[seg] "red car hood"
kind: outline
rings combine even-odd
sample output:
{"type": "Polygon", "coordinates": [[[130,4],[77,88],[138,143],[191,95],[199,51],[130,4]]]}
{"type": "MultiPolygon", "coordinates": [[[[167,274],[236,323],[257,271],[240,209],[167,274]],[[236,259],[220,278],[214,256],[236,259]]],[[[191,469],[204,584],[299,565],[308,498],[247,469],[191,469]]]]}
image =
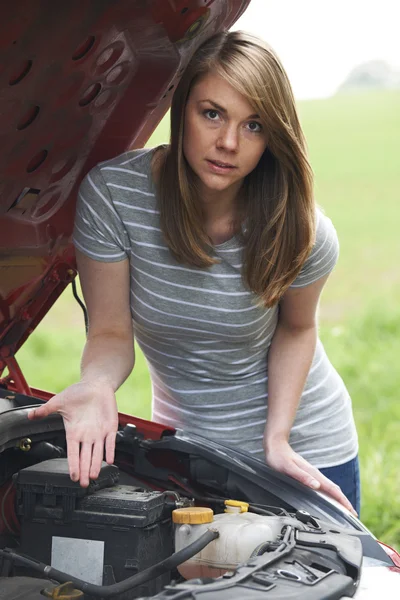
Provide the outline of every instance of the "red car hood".
{"type": "Polygon", "coordinates": [[[197,46],[216,31],[229,28],[248,6],[250,0],[77,0],[69,2],[16,0],[2,4],[0,24],[0,75],[3,83],[0,90],[0,137],[1,143],[0,174],[0,376],[6,366],[19,392],[30,392],[13,356],[76,274],[74,254],[70,241],[77,189],[82,178],[93,165],[131,148],[143,146],[169,106],[172,94],[183,68],[197,46]]]}

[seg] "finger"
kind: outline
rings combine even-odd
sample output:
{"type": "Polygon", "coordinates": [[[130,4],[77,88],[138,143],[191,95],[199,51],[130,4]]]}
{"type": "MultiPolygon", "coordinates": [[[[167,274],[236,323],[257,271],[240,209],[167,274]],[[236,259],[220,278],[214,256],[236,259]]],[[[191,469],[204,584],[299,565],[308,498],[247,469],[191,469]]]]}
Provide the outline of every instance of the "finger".
{"type": "Polygon", "coordinates": [[[321,471],[306,461],[302,457],[298,457],[299,466],[309,473],[318,483],[320,491],[322,491],[330,495],[351,510],[356,514],[351,504],[343,493],[338,485],[334,484],[331,480],[321,473],[321,471]]]}
{"type": "Polygon", "coordinates": [[[358,515],[354,508],[344,494],[339,486],[335,484],[318,470],[299,455],[295,458],[299,465],[313,477],[319,484],[315,489],[319,487],[319,491],[323,492],[329,495],[337,501],[353,514],[353,515],[358,517],[358,515]]]}
{"type": "Polygon", "coordinates": [[[67,435],[67,456],[69,468],[70,477],[72,481],[78,481],[80,476],[79,449],[79,442],[74,440],[68,439],[67,435]]]}
{"type": "Polygon", "coordinates": [[[105,441],[106,458],[106,462],[109,464],[113,464],[114,462],[115,454],[116,432],[114,431],[108,434],[105,441]]]}
{"type": "Polygon", "coordinates": [[[83,487],[88,487],[89,483],[89,476],[90,468],[92,460],[92,452],[93,444],[90,442],[82,442],[80,450],[80,485],[83,487]]]}
{"type": "Polygon", "coordinates": [[[296,464],[293,460],[286,466],[285,473],[307,486],[313,489],[319,489],[320,485],[319,481],[304,469],[296,464]]]}
{"type": "Polygon", "coordinates": [[[358,515],[354,508],[342,491],[341,488],[323,475],[321,473],[321,491],[329,495],[336,500],[346,508],[353,514],[358,517],[358,515]]]}
{"type": "Polygon", "coordinates": [[[90,470],[90,479],[97,479],[100,471],[103,459],[104,453],[104,441],[96,441],[93,447],[92,456],[92,460],[90,470]]]}
{"type": "Polygon", "coordinates": [[[42,418],[47,416],[58,411],[60,407],[60,403],[57,401],[49,401],[44,404],[29,411],[28,414],[28,419],[32,420],[42,418]]]}
{"type": "Polygon", "coordinates": [[[343,493],[340,487],[332,482],[331,480],[324,475],[315,467],[310,464],[301,457],[299,457],[299,461],[302,467],[305,470],[319,482],[319,486],[320,491],[325,493],[329,495],[336,500],[341,504],[354,515],[359,516],[355,510],[347,498],[343,493]]]}

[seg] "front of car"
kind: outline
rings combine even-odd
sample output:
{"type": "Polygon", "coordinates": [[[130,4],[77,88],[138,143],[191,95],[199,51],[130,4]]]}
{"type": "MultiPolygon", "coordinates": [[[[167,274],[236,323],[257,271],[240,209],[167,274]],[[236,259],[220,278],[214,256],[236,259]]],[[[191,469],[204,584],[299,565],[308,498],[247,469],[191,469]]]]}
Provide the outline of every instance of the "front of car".
{"type": "Polygon", "coordinates": [[[73,590],[82,590],[87,598],[114,597],[122,599],[200,597],[209,598],[297,598],[311,599],[355,597],[368,600],[377,589],[384,589],[386,598],[397,598],[400,580],[399,555],[383,547],[355,517],[329,499],[270,469],[262,462],[194,435],[120,414],[115,465],[103,465],[99,478],[85,490],[70,480],[67,467],[65,435],[61,417],[55,416],[34,423],[27,419],[28,408],[41,400],[2,389],[0,439],[1,573],[8,575],[1,580],[8,600],[15,600],[22,586],[33,594],[45,588],[56,594],[70,584],[73,590]],[[209,510],[210,519],[201,523],[186,518],[186,511],[209,510]],[[190,580],[181,576],[182,566],[190,564],[190,580]],[[234,544],[236,561],[226,552],[234,544]],[[200,546],[207,533],[212,535],[200,546]],[[43,585],[46,576],[52,580],[43,585]]]}

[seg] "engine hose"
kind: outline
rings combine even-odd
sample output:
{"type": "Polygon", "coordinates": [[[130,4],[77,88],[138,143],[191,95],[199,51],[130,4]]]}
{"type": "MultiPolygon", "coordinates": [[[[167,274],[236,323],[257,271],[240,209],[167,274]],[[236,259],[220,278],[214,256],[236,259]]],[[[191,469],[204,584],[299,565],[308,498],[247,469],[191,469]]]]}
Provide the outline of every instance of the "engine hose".
{"type": "Polygon", "coordinates": [[[29,557],[20,555],[8,549],[0,550],[0,557],[13,561],[17,564],[32,569],[50,579],[56,580],[61,583],[72,582],[75,587],[90,595],[102,598],[109,598],[130,590],[175,568],[198,553],[211,542],[219,537],[219,532],[215,530],[209,529],[201,536],[189,545],[156,564],[135,575],[120,582],[107,586],[100,586],[86,582],[66,573],[53,568],[29,557]]]}
{"type": "Polygon", "coordinates": [[[276,513],[273,512],[259,507],[251,504],[249,506],[249,511],[260,515],[271,516],[277,516],[276,513]]]}
{"type": "Polygon", "coordinates": [[[256,547],[251,554],[249,558],[251,559],[255,557],[260,556],[267,550],[272,546],[271,542],[263,542],[256,547]]]}
{"type": "Polygon", "coordinates": [[[250,556],[250,559],[263,555],[267,551],[282,550],[294,541],[290,541],[293,536],[293,527],[288,526],[282,530],[283,538],[280,543],[278,540],[273,542],[269,541],[263,542],[256,546],[250,556]]]}

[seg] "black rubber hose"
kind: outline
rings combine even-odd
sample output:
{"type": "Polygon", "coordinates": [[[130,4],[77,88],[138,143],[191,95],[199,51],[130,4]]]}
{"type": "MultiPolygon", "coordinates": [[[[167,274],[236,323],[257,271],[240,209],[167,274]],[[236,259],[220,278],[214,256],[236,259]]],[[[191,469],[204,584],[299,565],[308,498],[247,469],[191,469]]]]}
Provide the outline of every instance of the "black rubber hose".
{"type": "Polygon", "coordinates": [[[273,512],[259,507],[251,504],[250,503],[249,508],[250,512],[253,512],[260,515],[273,516],[277,516],[276,513],[273,512]]]}
{"type": "MultiPolygon", "coordinates": [[[[274,544],[271,542],[264,542],[260,544],[259,544],[253,551],[250,556],[250,560],[251,559],[255,557],[260,556],[272,546],[274,544]]],[[[276,548],[276,543],[275,546],[276,548]]]]}
{"type": "Polygon", "coordinates": [[[219,537],[219,532],[215,530],[208,530],[194,542],[167,558],[137,574],[118,583],[107,586],[100,586],[86,582],[64,572],[60,571],[26,556],[20,555],[7,549],[0,551],[0,557],[11,560],[20,565],[34,570],[48,578],[55,580],[61,583],[72,582],[74,586],[83,592],[93,596],[104,598],[109,598],[130,590],[175,568],[198,553],[212,541],[219,537]]]}
{"type": "Polygon", "coordinates": [[[75,279],[73,279],[71,283],[72,283],[73,296],[79,305],[82,309],[84,317],[85,329],[87,335],[88,333],[88,329],[89,325],[88,316],[87,310],[85,305],[78,295],[76,283],[75,279]]]}

